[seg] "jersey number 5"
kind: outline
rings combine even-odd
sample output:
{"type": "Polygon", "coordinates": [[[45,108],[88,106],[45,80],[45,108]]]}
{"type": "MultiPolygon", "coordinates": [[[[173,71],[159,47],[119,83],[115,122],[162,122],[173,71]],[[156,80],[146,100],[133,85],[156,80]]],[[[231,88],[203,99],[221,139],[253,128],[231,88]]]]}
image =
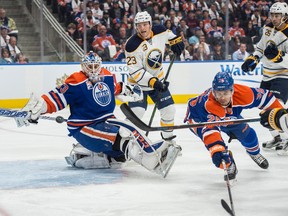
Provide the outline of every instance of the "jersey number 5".
{"type": "Polygon", "coordinates": [[[133,56],[131,57],[127,57],[127,65],[137,64],[136,58],[133,56]]]}

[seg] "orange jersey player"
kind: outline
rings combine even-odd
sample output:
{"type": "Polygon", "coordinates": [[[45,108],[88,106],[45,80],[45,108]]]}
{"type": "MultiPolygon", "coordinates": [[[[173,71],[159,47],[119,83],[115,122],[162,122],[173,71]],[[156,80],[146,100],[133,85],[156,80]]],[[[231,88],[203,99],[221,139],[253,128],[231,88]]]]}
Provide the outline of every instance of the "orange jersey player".
{"type": "MultiPolygon", "coordinates": [[[[252,88],[239,84],[235,84],[231,74],[226,72],[219,72],[216,75],[212,83],[212,87],[199,96],[188,101],[188,107],[185,122],[193,123],[198,122],[205,122],[234,119],[242,119],[241,112],[245,109],[255,108],[264,109],[273,108],[277,107],[282,108],[282,106],[278,99],[269,91],[259,88],[252,88]]],[[[225,143],[221,135],[221,131],[227,134],[231,139],[237,139],[243,146],[250,157],[263,169],[267,169],[269,165],[268,161],[260,154],[260,150],[256,133],[249,125],[245,123],[239,124],[208,127],[197,128],[192,130],[204,143],[206,147],[211,153],[212,160],[216,167],[222,168],[222,161],[224,160],[228,167],[229,179],[234,179],[238,171],[234,160],[231,151],[228,151],[228,147],[225,143]]]]}

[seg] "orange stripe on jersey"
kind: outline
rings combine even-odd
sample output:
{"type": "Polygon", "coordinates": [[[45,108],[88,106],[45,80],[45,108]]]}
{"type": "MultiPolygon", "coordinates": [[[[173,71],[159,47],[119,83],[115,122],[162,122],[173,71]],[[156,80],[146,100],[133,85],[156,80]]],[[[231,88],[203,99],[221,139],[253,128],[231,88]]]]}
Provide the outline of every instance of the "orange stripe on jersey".
{"type": "Polygon", "coordinates": [[[114,143],[116,139],[116,135],[110,135],[98,132],[89,128],[85,127],[80,130],[82,131],[93,136],[97,136],[98,137],[103,138],[110,141],[110,142],[114,143]]]}
{"type": "Polygon", "coordinates": [[[268,109],[277,108],[285,108],[283,106],[277,98],[276,99],[268,108],[268,109]]]}
{"type": "Polygon", "coordinates": [[[54,93],[56,92],[51,92],[51,93],[59,108],[59,110],[65,109],[64,108],[61,102],[60,101],[60,100],[57,94],[54,93]]]}
{"type": "Polygon", "coordinates": [[[206,146],[211,144],[219,140],[223,142],[223,140],[219,132],[217,131],[214,132],[208,135],[203,137],[203,141],[206,146]]]}
{"type": "Polygon", "coordinates": [[[47,105],[47,109],[46,113],[52,113],[57,111],[56,108],[49,98],[45,95],[42,95],[42,97],[45,101],[47,105]]]}
{"type": "Polygon", "coordinates": [[[86,79],[87,79],[86,75],[81,71],[80,72],[76,72],[69,76],[65,81],[66,84],[76,84],[85,80],[86,79]]]}
{"type": "Polygon", "coordinates": [[[122,84],[118,83],[117,82],[114,92],[115,96],[116,95],[120,94],[122,90],[122,84]]]}

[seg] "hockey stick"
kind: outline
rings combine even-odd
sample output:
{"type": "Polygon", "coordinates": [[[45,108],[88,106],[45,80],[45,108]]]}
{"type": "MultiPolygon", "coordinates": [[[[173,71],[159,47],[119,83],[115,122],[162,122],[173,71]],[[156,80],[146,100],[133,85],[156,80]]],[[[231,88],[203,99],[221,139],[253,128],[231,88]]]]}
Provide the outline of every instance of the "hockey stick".
{"type": "MultiPolygon", "coordinates": [[[[154,106],[149,122],[149,124],[147,125],[151,126],[156,112],[157,106],[161,97],[161,93],[158,94],[158,99],[154,106]]],[[[170,63],[166,74],[163,80],[163,83],[165,83],[168,78],[169,74],[173,64],[176,57],[175,53],[174,55],[173,53],[172,59],[170,63]]],[[[149,132],[148,130],[146,133],[146,136],[148,136],[149,132]]]]}
{"type": "Polygon", "coordinates": [[[191,124],[178,125],[161,127],[150,127],[137,117],[127,104],[123,103],[120,107],[121,110],[127,118],[128,119],[135,125],[142,130],[147,131],[152,131],[171,130],[178,129],[193,128],[197,127],[214,126],[220,126],[227,125],[244,123],[251,122],[256,122],[260,121],[260,117],[251,118],[245,119],[234,119],[223,121],[206,122],[191,124]]]}
{"type": "MultiPolygon", "coordinates": [[[[19,118],[25,118],[29,116],[30,114],[29,112],[25,111],[12,110],[0,108],[0,116],[6,117],[19,118]]],[[[58,123],[62,123],[67,121],[67,119],[65,119],[61,116],[54,117],[46,116],[39,116],[39,119],[52,120],[57,122],[58,123]]]]}
{"type": "Polygon", "coordinates": [[[230,203],[231,205],[231,209],[224,199],[221,199],[221,203],[223,208],[232,216],[235,216],[235,213],[233,201],[232,197],[231,188],[230,182],[228,176],[228,172],[225,161],[223,159],[222,164],[224,168],[224,172],[227,177],[226,183],[228,191],[230,203]]]}

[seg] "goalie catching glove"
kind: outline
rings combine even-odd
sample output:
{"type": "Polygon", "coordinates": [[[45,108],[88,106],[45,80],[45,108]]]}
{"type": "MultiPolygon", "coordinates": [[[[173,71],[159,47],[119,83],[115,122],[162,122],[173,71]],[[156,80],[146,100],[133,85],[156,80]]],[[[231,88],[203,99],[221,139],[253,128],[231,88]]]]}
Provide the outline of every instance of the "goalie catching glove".
{"type": "Polygon", "coordinates": [[[275,44],[276,43],[270,43],[266,48],[264,51],[264,56],[265,54],[266,58],[275,63],[278,63],[283,61],[282,55],[283,56],[285,56],[285,53],[283,51],[279,50],[275,44]]]}
{"type": "Polygon", "coordinates": [[[122,82],[120,82],[121,87],[121,91],[119,95],[117,95],[117,99],[118,99],[123,102],[134,102],[138,101],[143,100],[143,92],[139,85],[129,85],[122,82]]]}
{"type": "Polygon", "coordinates": [[[175,55],[176,54],[178,56],[180,56],[185,47],[184,42],[183,44],[182,38],[181,36],[177,36],[169,40],[169,44],[171,48],[171,49],[175,55]]]}
{"type": "Polygon", "coordinates": [[[263,110],[260,114],[260,121],[261,125],[269,129],[281,131],[288,133],[287,116],[286,114],[288,113],[287,109],[274,108],[274,109],[263,110]]]}
{"type": "Polygon", "coordinates": [[[248,72],[253,71],[256,67],[260,60],[260,59],[256,54],[255,56],[252,54],[248,56],[245,60],[241,67],[241,68],[244,72],[248,72]]]}
{"type": "Polygon", "coordinates": [[[47,107],[46,103],[42,97],[38,98],[32,93],[30,98],[27,104],[20,110],[29,112],[29,114],[27,117],[23,118],[15,118],[15,120],[17,124],[18,127],[20,127],[24,125],[29,127],[29,123],[37,124],[38,122],[39,116],[47,111],[47,107]]]}

